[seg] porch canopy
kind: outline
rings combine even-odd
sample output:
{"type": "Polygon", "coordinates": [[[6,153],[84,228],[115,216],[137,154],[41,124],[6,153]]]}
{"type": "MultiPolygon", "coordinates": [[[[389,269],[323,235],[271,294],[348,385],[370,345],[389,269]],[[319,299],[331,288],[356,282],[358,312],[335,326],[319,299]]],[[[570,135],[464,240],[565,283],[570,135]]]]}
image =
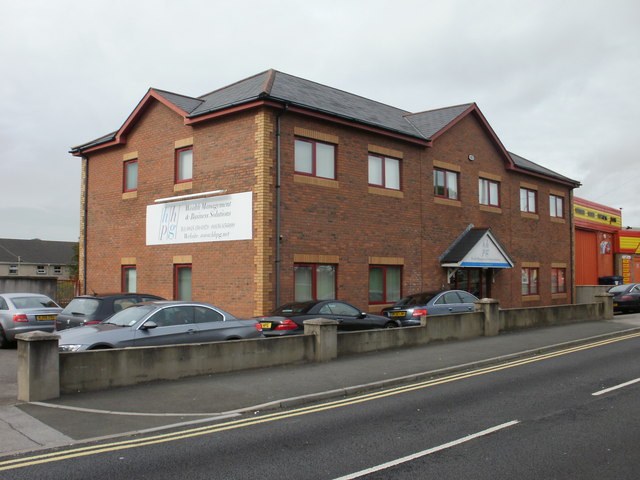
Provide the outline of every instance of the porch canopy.
{"type": "Polygon", "coordinates": [[[514,262],[492,232],[490,228],[474,228],[470,225],[449,247],[441,256],[440,260],[442,267],[456,268],[513,268],[514,262]]]}

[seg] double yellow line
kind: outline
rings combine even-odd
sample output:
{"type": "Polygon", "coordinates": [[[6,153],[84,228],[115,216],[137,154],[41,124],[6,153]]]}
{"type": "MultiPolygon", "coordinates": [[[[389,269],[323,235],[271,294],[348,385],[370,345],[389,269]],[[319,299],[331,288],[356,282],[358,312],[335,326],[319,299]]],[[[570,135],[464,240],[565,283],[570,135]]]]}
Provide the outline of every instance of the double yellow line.
{"type": "Polygon", "coordinates": [[[92,455],[169,442],[241,428],[343,407],[439,385],[532,363],[633,338],[640,337],[639,332],[561,350],[469,371],[463,372],[415,383],[311,406],[264,415],[256,418],[247,418],[201,427],[147,437],[84,447],[74,448],[0,462],[0,471],[20,468],[92,455]]]}

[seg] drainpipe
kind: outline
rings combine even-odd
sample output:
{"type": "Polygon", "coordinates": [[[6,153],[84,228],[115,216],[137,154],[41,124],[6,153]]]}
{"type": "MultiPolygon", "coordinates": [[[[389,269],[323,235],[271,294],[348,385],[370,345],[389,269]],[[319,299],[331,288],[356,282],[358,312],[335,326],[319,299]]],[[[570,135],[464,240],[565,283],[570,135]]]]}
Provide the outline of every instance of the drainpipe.
{"type": "Polygon", "coordinates": [[[83,242],[82,260],[83,264],[82,289],[81,294],[87,294],[87,237],[88,215],[88,192],[89,170],[89,157],[83,154],[81,157],[84,163],[83,167],[84,171],[84,183],[83,187],[84,192],[83,205],[83,222],[82,226],[83,242]]]}

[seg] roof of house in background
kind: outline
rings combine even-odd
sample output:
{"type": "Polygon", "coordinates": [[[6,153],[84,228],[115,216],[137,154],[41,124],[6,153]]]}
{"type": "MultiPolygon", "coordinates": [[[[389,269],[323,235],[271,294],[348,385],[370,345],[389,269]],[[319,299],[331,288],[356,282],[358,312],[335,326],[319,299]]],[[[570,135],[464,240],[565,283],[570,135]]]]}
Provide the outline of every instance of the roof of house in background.
{"type": "Polygon", "coordinates": [[[20,239],[0,239],[0,263],[44,264],[67,265],[77,264],[76,251],[77,242],[52,241],[48,241],[37,239],[26,240],[20,239]]]}
{"type": "Polygon", "coordinates": [[[416,113],[410,112],[331,87],[271,69],[196,98],[152,88],[147,93],[119,130],[71,149],[71,153],[79,155],[88,150],[126,141],[126,132],[145,108],[149,100],[156,99],[184,117],[185,123],[189,124],[235,109],[250,106],[260,101],[271,101],[291,108],[300,109],[385,131],[422,144],[426,146],[470,113],[476,114],[503,153],[508,166],[578,186],[579,182],[575,181],[507,151],[484,117],[475,103],[471,103],[416,113]]]}

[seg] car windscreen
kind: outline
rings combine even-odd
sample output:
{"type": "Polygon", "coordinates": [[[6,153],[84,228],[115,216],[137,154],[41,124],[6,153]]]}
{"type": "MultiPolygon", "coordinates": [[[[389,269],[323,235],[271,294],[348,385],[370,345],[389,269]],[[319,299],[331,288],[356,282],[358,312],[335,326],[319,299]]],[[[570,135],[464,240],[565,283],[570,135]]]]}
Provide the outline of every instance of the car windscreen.
{"type": "Polygon", "coordinates": [[[100,305],[101,300],[93,298],[74,298],[64,309],[61,314],[78,315],[84,315],[88,316],[96,312],[100,305]]]}
{"type": "Polygon", "coordinates": [[[131,326],[143,318],[157,307],[150,305],[135,305],[125,309],[113,315],[102,323],[112,324],[125,327],[126,326],[131,326]]]}
{"type": "Polygon", "coordinates": [[[312,306],[316,304],[316,302],[298,302],[286,304],[278,308],[271,313],[272,316],[288,316],[307,313],[312,306]]]}
{"type": "Polygon", "coordinates": [[[58,305],[49,298],[45,296],[30,296],[28,297],[15,297],[11,299],[16,308],[21,309],[30,309],[45,308],[58,307],[58,305]]]}
{"type": "Polygon", "coordinates": [[[437,294],[433,293],[422,293],[424,294],[412,295],[404,298],[396,302],[395,306],[414,306],[425,305],[437,294]]]}
{"type": "Polygon", "coordinates": [[[615,286],[608,290],[608,293],[614,294],[624,292],[629,288],[629,285],[627,284],[625,285],[621,285],[615,286]]]}

